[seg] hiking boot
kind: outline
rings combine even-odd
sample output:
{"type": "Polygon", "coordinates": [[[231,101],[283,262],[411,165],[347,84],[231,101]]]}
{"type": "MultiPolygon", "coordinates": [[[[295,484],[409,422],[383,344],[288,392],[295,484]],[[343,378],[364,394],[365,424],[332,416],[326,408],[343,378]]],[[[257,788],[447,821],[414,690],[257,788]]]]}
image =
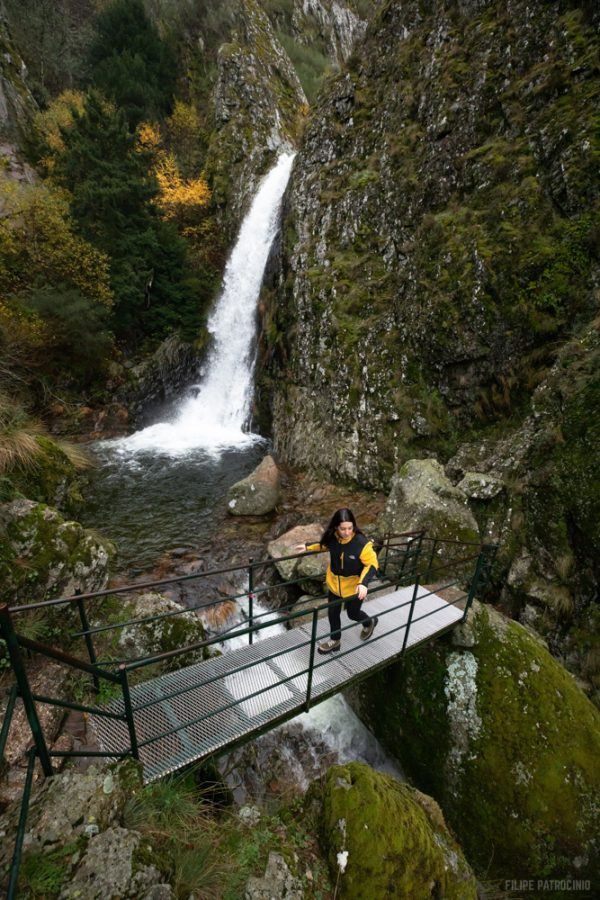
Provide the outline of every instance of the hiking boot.
{"type": "Polygon", "coordinates": [[[319,644],[317,648],[319,653],[324,654],[339,651],[341,644],[341,640],[335,640],[329,639],[319,644]]]}
{"type": "Polygon", "coordinates": [[[370,638],[375,628],[378,623],[378,618],[374,616],[367,625],[363,626],[362,631],[361,629],[360,637],[362,640],[366,640],[370,638]]]}

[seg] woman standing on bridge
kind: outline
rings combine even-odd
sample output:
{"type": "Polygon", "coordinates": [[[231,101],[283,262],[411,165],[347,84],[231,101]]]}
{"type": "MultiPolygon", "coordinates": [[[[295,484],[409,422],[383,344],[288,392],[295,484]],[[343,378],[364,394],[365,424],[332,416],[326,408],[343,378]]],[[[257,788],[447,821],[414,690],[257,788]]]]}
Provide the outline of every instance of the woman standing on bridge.
{"type": "Polygon", "coordinates": [[[328,549],[330,556],[330,560],[326,574],[326,582],[328,590],[328,616],[331,633],[329,638],[318,645],[318,651],[323,654],[338,651],[341,645],[341,609],[343,604],[350,620],[362,622],[361,639],[366,640],[371,636],[378,621],[377,617],[371,618],[360,608],[366,597],[369,583],[377,575],[378,561],[372,543],[357,526],[355,517],[350,509],[343,508],[336,511],[324,532],[319,543],[297,545],[294,549],[307,551],[328,549]]]}

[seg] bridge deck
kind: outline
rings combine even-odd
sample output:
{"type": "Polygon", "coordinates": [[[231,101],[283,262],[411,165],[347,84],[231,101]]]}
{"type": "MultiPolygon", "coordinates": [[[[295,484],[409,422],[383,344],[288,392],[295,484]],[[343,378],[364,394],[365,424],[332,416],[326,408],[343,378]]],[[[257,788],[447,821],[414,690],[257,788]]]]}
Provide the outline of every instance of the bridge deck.
{"type": "MultiPolygon", "coordinates": [[[[311,627],[310,623],[258,641],[253,644],[142,683],[131,689],[135,726],[146,783],[154,780],[238,743],[303,710],[306,700],[311,637],[311,627]]],[[[343,631],[341,652],[325,655],[315,653],[311,697],[311,704],[341,690],[352,681],[398,656],[402,648],[413,588],[406,587],[390,593],[375,595],[364,606],[365,612],[379,616],[379,623],[371,639],[365,642],[360,639],[360,627],[353,626],[343,631]]],[[[454,625],[461,619],[463,611],[422,587],[419,591],[406,647],[419,644],[454,625]]],[[[125,722],[95,716],[89,718],[98,736],[101,749],[107,752],[123,752],[131,745],[125,722]]],[[[327,619],[319,619],[317,637],[329,634],[327,619]]],[[[123,700],[115,700],[105,708],[123,713],[123,700]]],[[[342,628],[349,621],[342,615],[342,628]]]]}

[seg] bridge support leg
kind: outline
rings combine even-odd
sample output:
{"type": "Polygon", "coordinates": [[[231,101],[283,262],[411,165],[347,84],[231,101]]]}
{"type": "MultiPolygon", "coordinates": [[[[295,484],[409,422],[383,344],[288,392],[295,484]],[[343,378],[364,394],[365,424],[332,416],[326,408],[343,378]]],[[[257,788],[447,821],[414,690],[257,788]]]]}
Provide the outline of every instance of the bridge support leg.
{"type": "Polygon", "coordinates": [[[415,583],[408,616],[403,643],[402,650],[401,652],[404,654],[407,644],[411,622],[412,622],[413,615],[418,593],[419,585],[419,579],[415,583]]]}
{"type": "Polygon", "coordinates": [[[310,702],[311,698],[314,663],[316,643],[318,616],[317,609],[314,607],[312,615],[312,622],[311,639],[309,663],[307,682],[307,691],[305,705],[305,710],[307,713],[310,709],[310,702]]]}
{"type": "Polygon", "coordinates": [[[16,633],[14,629],[8,605],[3,603],[0,607],[0,635],[5,642],[17,684],[19,695],[22,699],[39,760],[45,776],[53,776],[53,767],[33,698],[26,670],[22,658],[16,633]]]}

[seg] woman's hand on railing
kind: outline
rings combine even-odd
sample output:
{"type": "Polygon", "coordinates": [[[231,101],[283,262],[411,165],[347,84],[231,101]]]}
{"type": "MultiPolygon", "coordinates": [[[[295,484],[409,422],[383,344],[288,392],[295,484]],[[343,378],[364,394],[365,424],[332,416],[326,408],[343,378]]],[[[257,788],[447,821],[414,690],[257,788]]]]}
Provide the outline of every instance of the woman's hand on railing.
{"type": "Polygon", "coordinates": [[[306,550],[306,544],[304,543],[301,543],[294,545],[293,550],[296,552],[305,552],[306,550]]]}

